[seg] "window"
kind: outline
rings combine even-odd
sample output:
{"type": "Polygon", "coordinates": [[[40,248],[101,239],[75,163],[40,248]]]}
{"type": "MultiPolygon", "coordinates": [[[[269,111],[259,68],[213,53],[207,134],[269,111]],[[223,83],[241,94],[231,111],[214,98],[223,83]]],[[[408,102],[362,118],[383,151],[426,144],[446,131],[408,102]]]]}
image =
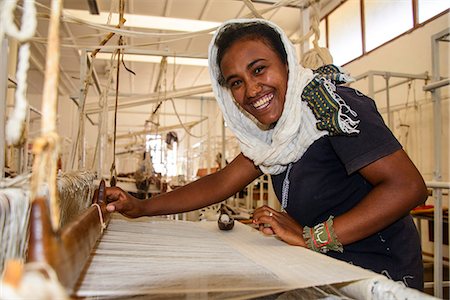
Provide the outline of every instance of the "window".
{"type": "Polygon", "coordinates": [[[413,18],[412,1],[410,0],[382,1],[376,0],[365,0],[365,10],[366,40],[366,50],[369,51],[405,32],[413,27],[413,18]]]}
{"type": "Polygon", "coordinates": [[[360,12],[360,1],[351,0],[344,3],[336,10],[328,16],[329,42],[329,49],[333,57],[334,64],[341,65],[346,63],[362,55],[361,21],[360,12]]]}
{"type": "Polygon", "coordinates": [[[168,148],[166,143],[162,139],[160,135],[147,135],[147,141],[146,145],[148,153],[149,151],[151,156],[153,167],[156,173],[160,173],[164,176],[177,176],[177,142],[173,142],[172,149],[168,148]]]}
{"type": "MultiPolygon", "coordinates": [[[[341,65],[350,61],[401,35],[411,29],[415,28],[414,19],[413,3],[417,1],[417,19],[420,24],[447,10],[450,8],[450,0],[347,0],[325,17],[320,24],[320,38],[319,45],[322,47],[328,47],[334,59],[334,64],[341,65]],[[360,2],[364,4],[364,27],[365,41],[362,41],[361,8],[360,2]],[[324,40],[328,38],[328,43],[324,40]]],[[[313,37],[309,39],[311,48],[313,37]]]]}
{"type": "Polygon", "coordinates": [[[419,23],[421,23],[429,19],[450,7],[450,1],[448,0],[418,0],[418,15],[419,23]]]}

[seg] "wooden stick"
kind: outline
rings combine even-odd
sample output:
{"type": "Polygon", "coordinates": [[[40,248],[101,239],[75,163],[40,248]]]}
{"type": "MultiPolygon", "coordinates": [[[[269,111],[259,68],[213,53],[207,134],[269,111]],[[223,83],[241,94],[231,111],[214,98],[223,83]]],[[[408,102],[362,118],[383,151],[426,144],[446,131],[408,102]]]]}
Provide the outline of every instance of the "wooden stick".
{"type": "MultiPolygon", "coordinates": [[[[100,43],[99,46],[103,46],[104,45],[113,37],[115,33],[113,32],[109,32],[100,43]]],[[[122,17],[121,17],[118,25],[117,25],[114,27],[120,29],[126,21],[127,20],[122,17]]],[[[97,48],[91,53],[91,57],[94,58],[96,55],[101,49],[102,48],[97,48]]]]}
{"type": "Polygon", "coordinates": [[[48,207],[46,199],[42,197],[35,199],[32,206],[30,220],[30,235],[27,262],[44,262],[49,264],[55,271],[61,284],[67,289],[68,293],[72,294],[74,287],[85,264],[88,260],[92,249],[103,232],[99,208],[100,207],[104,224],[109,223],[110,215],[106,210],[105,181],[101,180],[99,188],[93,198],[94,205],[88,208],[77,218],[68,224],[59,232],[54,232],[51,226],[48,207]]]}

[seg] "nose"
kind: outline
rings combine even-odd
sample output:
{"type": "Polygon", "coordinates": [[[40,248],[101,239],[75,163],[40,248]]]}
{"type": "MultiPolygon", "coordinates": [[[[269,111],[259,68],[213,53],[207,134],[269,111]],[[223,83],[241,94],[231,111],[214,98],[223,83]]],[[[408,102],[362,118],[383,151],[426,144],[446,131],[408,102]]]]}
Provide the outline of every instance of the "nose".
{"type": "Polygon", "coordinates": [[[250,81],[247,85],[247,97],[254,97],[258,95],[262,90],[262,86],[261,83],[254,81],[250,81]]]}

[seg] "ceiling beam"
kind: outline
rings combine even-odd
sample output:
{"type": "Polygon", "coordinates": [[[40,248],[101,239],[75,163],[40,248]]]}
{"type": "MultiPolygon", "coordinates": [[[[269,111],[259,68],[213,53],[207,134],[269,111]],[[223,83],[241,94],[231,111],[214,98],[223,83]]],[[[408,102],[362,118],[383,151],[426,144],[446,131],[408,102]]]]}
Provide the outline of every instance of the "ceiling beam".
{"type": "Polygon", "coordinates": [[[188,122],[185,123],[158,127],[154,129],[149,129],[132,132],[126,134],[116,135],[116,140],[120,139],[133,137],[142,135],[153,134],[157,131],[159,133],[181,128],[187,128],[189,129],[195,126],[208,119],[207,117],[204,117],[200,119],[200,120],[188,122]]]}
{"type": "Polygon", "coordinates": [[[90,15],[91,14],[99,15],[97,14],[99,14],[99,10],[98,5],[96,0],[87,0],[89,8],[90,15]]]}
{"type": "MultiPolygon", "coordinates": [[[[172,91],[168,91],[164,93],[165,99],[161,99],[161,93],[152,93],[145,97],[135,98],[136,99],[123,98],[119,99],[118,104],[118,109],[126,108],[144,105],[147,105],[151,103],[156,103],[163,100],[173,98],[179,98],[194,95],[212,92],[212,88],[210,84],[205,84],[207,85],[203,85],[172,91]]],[[[100,113],[103,109],[98,107],[98,103],[86,103],[86,114],[93,114],[100,113]]],[[[114,101],[110,101],[108,104],[108,111],[114,110],[115,106],[114,101]]]]}

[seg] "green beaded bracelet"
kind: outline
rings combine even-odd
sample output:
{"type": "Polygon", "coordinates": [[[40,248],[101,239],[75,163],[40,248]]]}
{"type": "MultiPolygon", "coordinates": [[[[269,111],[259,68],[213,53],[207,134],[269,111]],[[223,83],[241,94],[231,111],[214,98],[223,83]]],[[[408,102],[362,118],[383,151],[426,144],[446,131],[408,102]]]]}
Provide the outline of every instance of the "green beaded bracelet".
{"type": "Polygon", "coordinates": [[[333,216],[330,216],[327,221],[316,225],[312,228],[305,226],[303,229],[303,237],[306,243],[308,248],[317,252],[325,253],[330,250],[339,252],[343,252],[343,245],[339,241],[334,231],[333,224],[333,216]]]}

